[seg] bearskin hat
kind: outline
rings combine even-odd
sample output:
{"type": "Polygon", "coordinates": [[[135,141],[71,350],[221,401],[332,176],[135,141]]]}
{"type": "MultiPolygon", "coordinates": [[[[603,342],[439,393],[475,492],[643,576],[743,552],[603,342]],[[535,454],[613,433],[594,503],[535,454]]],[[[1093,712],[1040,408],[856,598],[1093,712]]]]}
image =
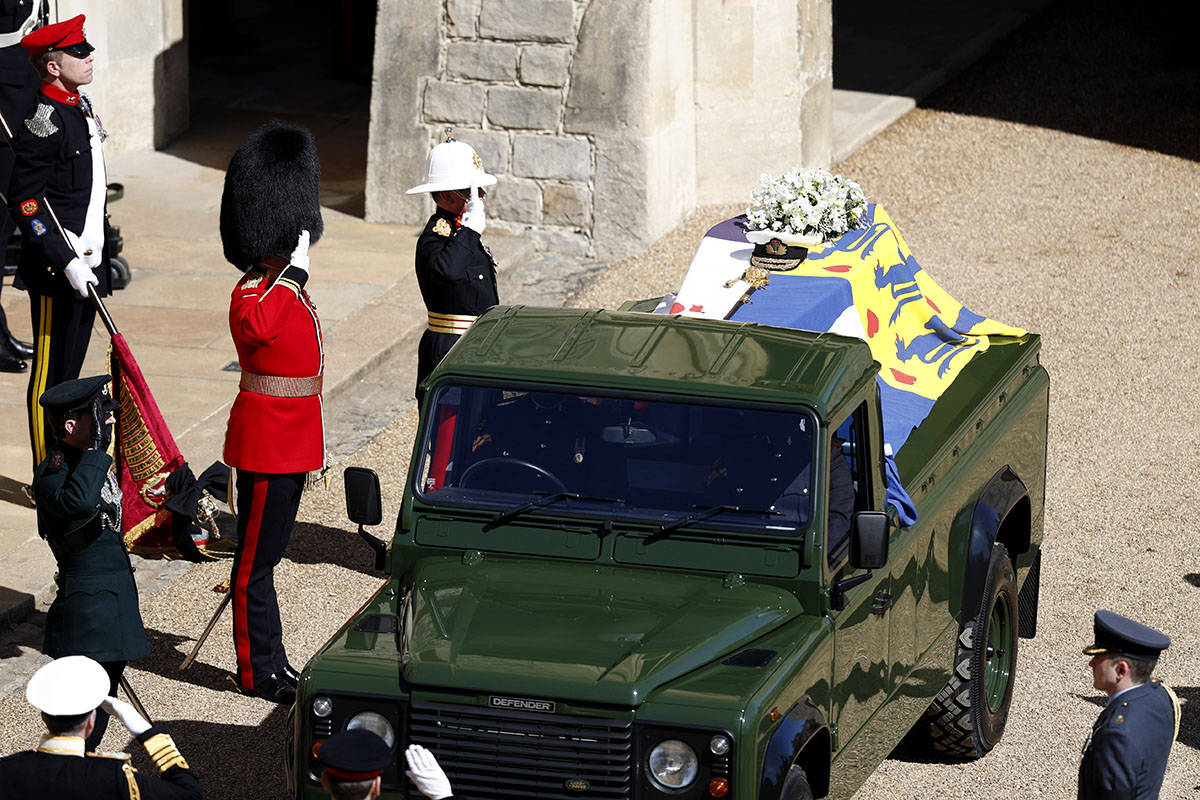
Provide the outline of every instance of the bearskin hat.
{"type": "Polygon", "coordinates": [[[251,134],[235,151],[226,173],[220,211],[220,231],[225,259],[243,272],[266,257],[291,254],[301,230],[309,230],[311,244],[318,242],[323,230],[319,199],[320,166],[313,137],[307,129],[272,121],[251,134]]]}

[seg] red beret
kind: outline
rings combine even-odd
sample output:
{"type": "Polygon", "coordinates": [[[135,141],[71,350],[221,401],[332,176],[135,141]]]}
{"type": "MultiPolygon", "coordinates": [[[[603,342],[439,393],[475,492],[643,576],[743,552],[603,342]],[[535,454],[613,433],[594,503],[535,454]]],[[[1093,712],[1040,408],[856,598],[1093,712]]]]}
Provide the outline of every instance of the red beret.
{"type": "Polygon", "coordinates": [[[23,37],[20,41],[21,46],[30,51],[30,55],[38,55],[57,50],[65,51],[79,57],[84,57],[95,49],[86,40],[83,30],[85,15],[81,14],[69,20],[44,26],[23,37]]]}

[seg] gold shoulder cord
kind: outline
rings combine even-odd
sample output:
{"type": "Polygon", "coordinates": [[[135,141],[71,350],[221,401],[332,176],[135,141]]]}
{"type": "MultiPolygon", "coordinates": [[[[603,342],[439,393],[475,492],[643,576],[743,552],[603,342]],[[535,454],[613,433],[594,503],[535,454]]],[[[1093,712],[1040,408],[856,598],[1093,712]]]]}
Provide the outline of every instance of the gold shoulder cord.
{"type": "Polygon", "coordinates": [[[126,761],[122,766],[128,785],[130,800],[140,800],[140,788],[136,779],[136,770],[126,761]]]}
{"type": "Polygon", "coordinates": [[[1181,717],[1181,704],[1175,692],[1164,682],[1161,685],[1166,691],[1171,701],[1173,707],[1174,723],[1174,733],[1172,737],[1172,745],[1177,738],[1180,729],[1181,717]]]}

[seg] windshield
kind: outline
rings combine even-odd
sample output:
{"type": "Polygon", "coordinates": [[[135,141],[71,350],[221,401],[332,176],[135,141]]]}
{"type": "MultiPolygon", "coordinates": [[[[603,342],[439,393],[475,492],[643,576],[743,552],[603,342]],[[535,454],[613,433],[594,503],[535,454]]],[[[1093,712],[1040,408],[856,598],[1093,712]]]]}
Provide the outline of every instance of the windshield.
{"type": "Polygon", "coordinates": [[[505,522],[521,514],[580,514],[608,519],[631,518],[679,528],[745,528],[782,534],[806,528],[811,517],[815,419],[809,411],[706,404],[696,400],[587,395],[562,390],[515,390],[473,385],[443,386],[428,399],[432,416],[423,447],[417,490],[429,502],[494,508],[505,522]]]}

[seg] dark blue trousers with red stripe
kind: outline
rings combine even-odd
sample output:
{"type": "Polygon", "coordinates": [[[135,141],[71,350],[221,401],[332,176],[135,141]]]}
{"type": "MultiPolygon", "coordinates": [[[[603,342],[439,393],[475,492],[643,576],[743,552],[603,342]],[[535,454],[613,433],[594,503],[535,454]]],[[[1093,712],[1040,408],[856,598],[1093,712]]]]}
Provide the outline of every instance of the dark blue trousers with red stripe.
{"type": "Polygon", "coordinates": [[[272,572],[282,558],[290,538],[305,481],[305,473],[278,474],[253,472],[238,470],[236,479],[238,542],[232,567],[231,588],[233,595],[234,621],[233,627],[239,685],[245,689],[252,689],[272,674],[279,674],[288,663],[282,641],[282,627],[272,572]]]}

